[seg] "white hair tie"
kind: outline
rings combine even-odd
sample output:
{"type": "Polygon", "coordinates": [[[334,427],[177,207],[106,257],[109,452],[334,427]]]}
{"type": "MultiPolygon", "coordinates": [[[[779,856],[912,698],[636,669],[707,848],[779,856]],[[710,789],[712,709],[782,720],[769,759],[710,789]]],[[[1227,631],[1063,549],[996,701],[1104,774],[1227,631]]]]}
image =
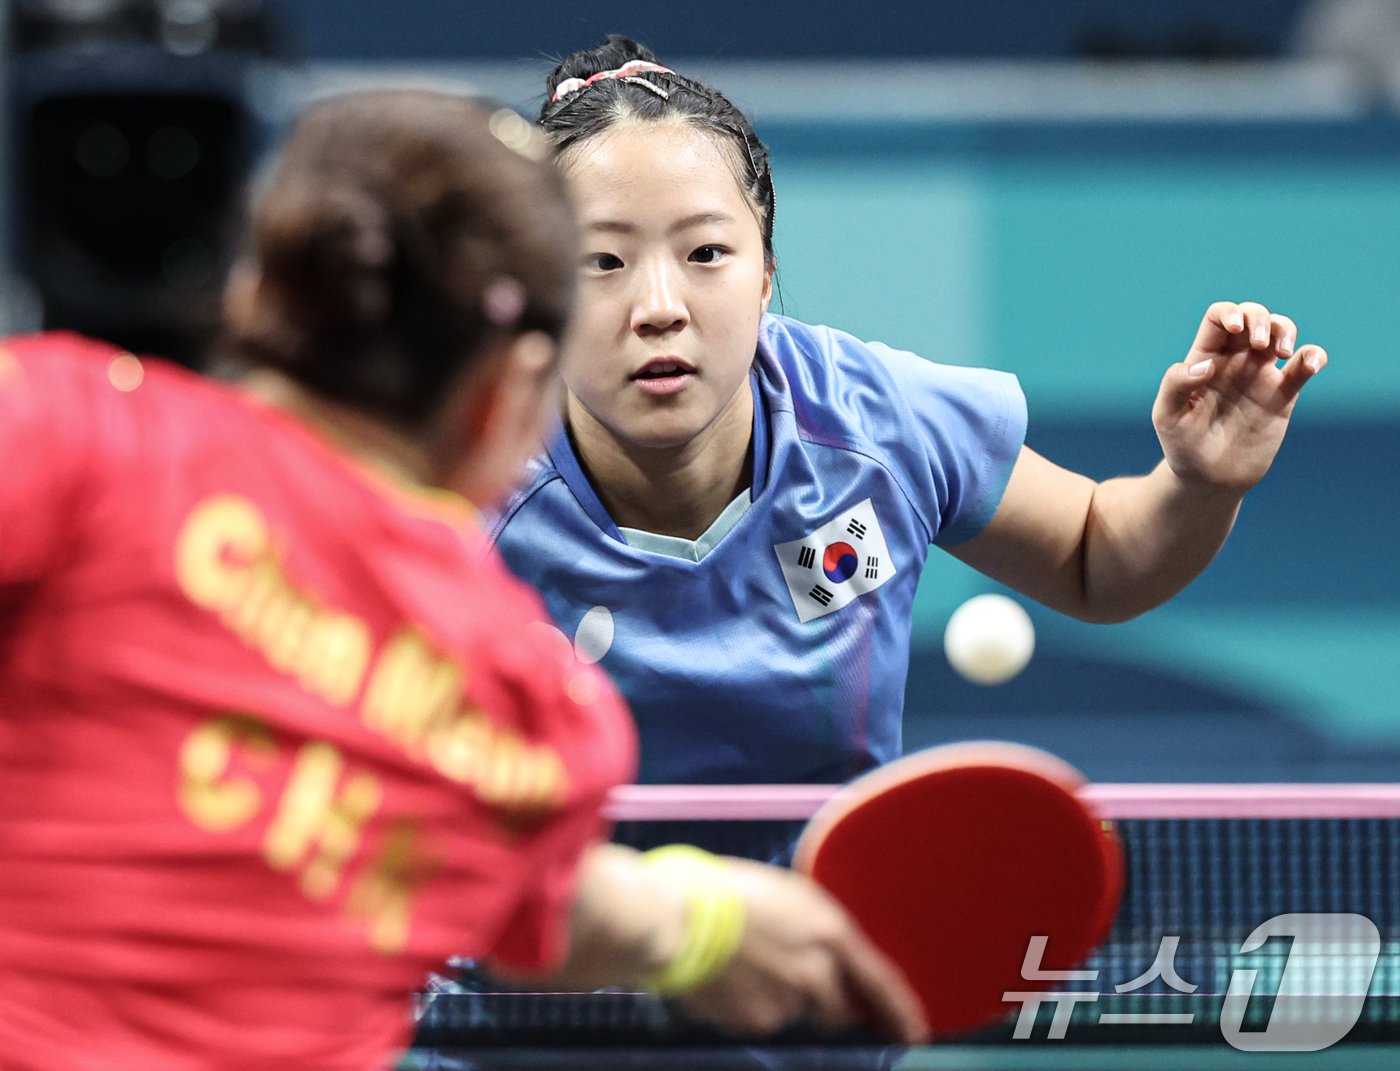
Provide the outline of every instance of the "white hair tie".
{"type": "Polygon", "coordinates": [[[624,78],[646,72],[665,73],[675,73],[670,69],[655,63],[643,60],[632,60],[616,69],[595,73],[586,79],[578,78],[570,78],[558,83],[550,102],[557,103],[565,97],[583,89],[599,81],[624,78]]]}

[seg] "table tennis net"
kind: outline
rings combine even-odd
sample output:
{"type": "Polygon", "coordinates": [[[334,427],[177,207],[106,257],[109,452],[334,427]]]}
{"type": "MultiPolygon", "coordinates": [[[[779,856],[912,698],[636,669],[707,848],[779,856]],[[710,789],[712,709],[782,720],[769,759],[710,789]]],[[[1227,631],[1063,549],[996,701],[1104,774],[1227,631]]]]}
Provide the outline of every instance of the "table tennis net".
{"type": "MultiPolygon", "coordinates": [[[[1056,981],[1037,1008],[1010,1001],[1006,1020],[977,1036],[987,1041],[1064,1037],[1073,1042],[1130,1043],[1146,1036],[1178,1042],[1220,1041],[1224,1022],[1243,1039],[1273,1037],[1290,1024],[1321,1037],[1330,1029],[1351,1041],[1400,1040],[1400,785],[1197,786],[1122,785],[1087,788],[1085,795],[1117,829],[1125,849],[1126,881],[1122,906],[1108,940],[1080,969],[1087,977],[1056,981]],[[1260,927],[1277,931],[1251,948],[1248,940],[1260,927]]],[[[505,992],[480,972],[437,980],[420,1001],[420,1045],[679,1044],[715,1039],[715,1033],[654,996],[633,993],[551,994],[505,992]]],[[[641,847],[680,840],[700,843],[711,850],[763,859],[783,859],[806,817],[834,790],[823,786],[663,787],[621,789],[611,801],[618,839],[641,847]]],[[[794,1030],[793,1041],[809,1040],[810,1032],[794,1030]]]]}

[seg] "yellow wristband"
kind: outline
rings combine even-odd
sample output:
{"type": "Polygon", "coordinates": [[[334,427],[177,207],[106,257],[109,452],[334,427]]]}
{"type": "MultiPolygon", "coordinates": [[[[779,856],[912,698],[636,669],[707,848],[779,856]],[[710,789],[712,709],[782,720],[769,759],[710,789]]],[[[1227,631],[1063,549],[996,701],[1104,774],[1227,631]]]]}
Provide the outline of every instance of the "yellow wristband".
{"type": "Polygon", "coordinates": [[[688,845],[669,845],[644,853],[643,858],[649,868],[665,875],[688,894],[689,900],[685,929],[678,949],[670,962],[644,982],[647,989],[664,996],[680,996],[697,990],[714,978],[730,961],[740,946],[745,922],[745,905],[723,863],[705,851],[688,845]]]}

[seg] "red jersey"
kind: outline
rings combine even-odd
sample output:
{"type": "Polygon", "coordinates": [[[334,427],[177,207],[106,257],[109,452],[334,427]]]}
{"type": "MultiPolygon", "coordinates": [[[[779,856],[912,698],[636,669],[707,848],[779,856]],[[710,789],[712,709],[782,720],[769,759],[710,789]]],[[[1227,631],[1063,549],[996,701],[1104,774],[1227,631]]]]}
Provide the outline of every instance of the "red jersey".
{"type": "Polygon", "coordinates": [[[448,956],[493,957],[520,969],[550,964],[561,952],[574,872],[584,847],[602,833],[599,810],[609,788],[632,775],[636,742],[622,702],[595,667],[581,664],[534,594],[506,573],[460,498],[394,484],[351,461],[320,435],[228,387],[73,336],[16,338],[0,348],[0,1068],[368,1068],[380,1066],[410,1030],[408,993],[448,956]]]}

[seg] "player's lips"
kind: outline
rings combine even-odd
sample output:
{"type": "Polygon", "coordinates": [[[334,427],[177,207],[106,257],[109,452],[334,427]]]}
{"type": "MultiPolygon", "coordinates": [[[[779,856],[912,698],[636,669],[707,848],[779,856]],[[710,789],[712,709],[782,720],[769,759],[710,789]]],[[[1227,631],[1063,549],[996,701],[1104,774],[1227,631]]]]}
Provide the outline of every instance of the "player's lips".
{"type": "Polygon", "coordinates": [[[693,366],[680,358],[667,356],[652,359],[631,375],[629,379],[645,392],[654,395],[669,395],[684,390],[695,371],[693,366]]]}

